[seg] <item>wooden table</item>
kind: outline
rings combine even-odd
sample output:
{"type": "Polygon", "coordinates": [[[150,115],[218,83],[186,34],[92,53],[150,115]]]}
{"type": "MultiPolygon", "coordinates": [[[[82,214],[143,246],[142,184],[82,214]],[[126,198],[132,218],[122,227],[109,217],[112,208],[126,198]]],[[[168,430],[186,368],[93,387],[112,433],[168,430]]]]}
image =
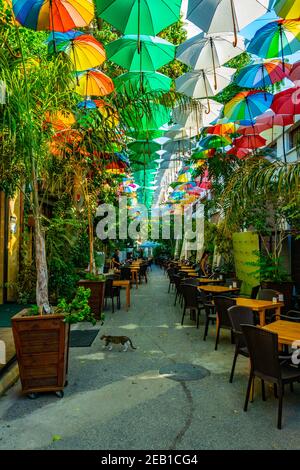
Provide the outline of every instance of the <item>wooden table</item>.
{"type": "Polygon", "coordinates": [[[204,284],[218,284],[224,282],[223,280],[214,279],[204,278],[199,278],[198,276],[198,279],[199,283],[204,284]]]}
{"type": "Polygon", "coordinates": [[[237,305],[247,307],[259,314],[259,320],[260,326],[265,326],[266,322],[266,310],[274,310],[274,314],[276,314],[280,319],[281,310],[283,306],[284,308],[284,303],[280,302],[274,303],[271,301],[258,300],[254,299],[250,299],[238,297],[236,300],[237,305]]]}
{"type": "Polygon", "coordinates": [[[209,293],[217,295],[220,294],[218,295],[229,293],[235,293],[239,291],[241,289],[237,288],[230,288],[226,286],[215,286],[207,285],[201,286],[201,285],[197,288],[200,290],[209,293]]]}
{"type": "Polygon", "coordinates": [[[279,344],[286,345],[292,345],[296,341],[300,341],[300,325],[299,323],[281,320],[277,320],[279,321],[274,322],[263,327],[263,329],[278,334],[278,340],[279,344]]]}
{"type": "Polygon", "coordinates": [[[135,267],[132,266],[130,269],[131,269],[132,282],[136,284],[136,288],[138,288],[138,275],[140,268],[139,266],[135,267]]]}
{"type": "Polygon", "coordinates": [[[131,299],[130,298],[130,291],[131,285],[129,280],[114,280],[113,283],[113,287],[125,287],[126,289],[126,310],[128,311],[130,304],[131,299]]]}

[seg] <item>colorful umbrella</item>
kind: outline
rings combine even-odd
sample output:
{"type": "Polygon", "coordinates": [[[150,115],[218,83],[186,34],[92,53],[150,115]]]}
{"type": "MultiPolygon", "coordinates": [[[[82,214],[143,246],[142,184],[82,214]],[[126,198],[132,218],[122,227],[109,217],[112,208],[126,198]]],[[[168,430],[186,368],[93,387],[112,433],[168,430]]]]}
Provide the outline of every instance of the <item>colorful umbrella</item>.
{"type": "Polygon", "coordinates": [[[181,0],[96,0],[96,5],[97,15],[102,18],[124,34],[140,34],[141,30],[145,35],[155,36],[161,31],[178,20],[180,16],[181,0]]]}
{"type": "MultiPolygon", "coordinates": [[[[203,32],[180,45],[177,50],[177,59],[191,67],[195,70],[202,70],[211,69],[214,71],[233,58],[240,54],[245,50],[243,38],[239,37],[237,48],[232,46],[233,39],[232,35],[224,36],[215,35],[211,36],[205,36],[203,32]]],[[[215,82],[214,87],[217,88],[217,79],[215,75],[215,82]]]]}
{"type": "Polygon", "coordinates": [[[274,9],[278,16],[282,18],[288,19],[292,19],[299,18],[300,16],[300,0],[277,0],[274,6],[274,9]]]}
{"type": "Polygon", "coordinates": [[[70,129],[72,125],[76,123],[74,115],[70,112],[66,112],[58,111],[55,113],[51,113],[47,112],[45,121],[47,124],[51,124],[51,125],[56,132],[61,132],[70,129]]]}
{"type": "Polygon", "coordinates": [[[206,129],[206,133],[209,134],[222,136],[228,134],[236,133],[239,126],[237,124],[233,123],[219,123],[221,124],[216,124],[207,128],[206,129]]]}
{"type": "Polygon", "coordinates": [[[238,93],[234,98],[225,105],[224,110],[224,114],[229,120],[234,121],[238,121],[247,120],[252,121],[256,117],[260,115],[270,108],[273,100],[273,95],[269,93],[265,92],[253,91],[244,91],[238,93]]]}
{"type": "Polygon", "coordinates": [[[83,101],[82,101],[77,104],[77,107],[80,109],[97,109],[97,106],[94,100],[87,99],[83,101]]]}
{"type": "Polygon", "coordinates": [[[239,138],[234,140],[234,144],[237,148],[241,149],[255,149],[263,147],[266,145],[266,139],[258,135],[246,135],[248,136],[243,136],[239,138]]]}
{"type": "Polygon", "coordinates": [[[192,153],[191,159],[194,160],[204,160],[210,158],[214,156],[216,151],[215,149],[210,149],[206,150],[198,150],[192,153]]]}
{"type": "Polygon", "coordinates": [[[83,96],[104,96],[110,94],[114,89],[114,85],[112,80],[102,72],[96,69],[92,69],[78,74],[78,85],[76,88],[76,92],[83,96]]]}
{"type": "Polygon", "coordinates": [[[255,124],[248,126],[243,126],[239,128],[238,132],[244,134],[242,135],[259,134],[266,130],[271,129],[275,126],[285,127],[294,123],[294,115],[290,114],[276,114],[271,109],[260,116],[256,119],[255,124]]]}
{"type": "Polygon", "coordinates": [[[74,67],[74,71],[82,71],[96,67],[102,64],[106,58],[106,54],[103,46],[91,35],[81,33],[77,31],[72,30],[65,33],[59,33],[55,32],[48,37],[48,42],[51,50],[55,42],[55,51],[64,52],[70,59],[74,67]]]}
{"type": "Polygon", "coordinates": [[[216,149],[223,148],[231,144],[232,140],[228,137],[223,137],[215,135],[211,135],[203,138],[199,141],[199,147],[202,147],[202,149],[216,149]]]}
{"type": "Polygon", "coordinates": [[[269,0],[189,0],[187,18],[202,30],[208,33],[233,32],[235,35],[235,39],[234,44],[237,45],[237,33],[243,29],[247,25],[268,11],[269,0]]]}
{"type": "Polygon", "coordinates": [[[19,23],[28,28],[35,30],[47,30],[65,32],[77,27],[87,27],[94,17],[94,7],[93,0],[21,0],[13,0],[13,10],[16,18],[19,23]]]}
{"type": "Polygon", "coordinates": [[[262,88],[266,89],[266,87],[270,86],[285,79],[289,75],[291,67],[286,64],[285,67],[280,60],[273,60],[271,61],[265,60],[257,62],[254,62],[243,68],[235,79],[236,84],[242,88],[262,88]]]}
{"type": "Polygon", "coordinates": [[[140,92],[147,93],[152,91],[156,91],[167,92],[171,89],[172,79],[164,75],[157,72],[128,72],[130,73],[123,74],[114,79],[115,86],[118,92],[122,93],[126,92],[127,94],[132,95],[138,91],[140,92]]]}
{"type": "Polygon", "coordinates": [[[281,57],[283,64],[283,71],[285,68],[285,56],[293,54],[299,51],[300,45],[300,22],[296,20],[277,20],[267,24],[256,32],[256,34],[250,42],[247,48],[248,52],[255,54],[265,59],[281,57]]]}
{"type": "Polygon", "coordinates": [[[130,106],[126,109],[120,110],[120,114],[122,114],[124,122],[126,126],[137,130],[140,132],[142,131],[148,134],[148,131],[156,130],[160,128],[163,124],[167,123],[170,119],[170,109],[163,106],[163,105],[152,103],[150,109],[144,110],[139,110],[136,106],[131,108],[130,106]]]}
{"type": "Polygon", "coordinates": [[[174,59],[175,55],[175,46],[162,38],[143,35],[140,38],[140,52],[138,48],[138,37],[134,35],[126,35],[119,39],[110,43],[106,46],[107,56],[110,60],[123,67],[131,72],[140,72],[155,71],[174,59]]]}

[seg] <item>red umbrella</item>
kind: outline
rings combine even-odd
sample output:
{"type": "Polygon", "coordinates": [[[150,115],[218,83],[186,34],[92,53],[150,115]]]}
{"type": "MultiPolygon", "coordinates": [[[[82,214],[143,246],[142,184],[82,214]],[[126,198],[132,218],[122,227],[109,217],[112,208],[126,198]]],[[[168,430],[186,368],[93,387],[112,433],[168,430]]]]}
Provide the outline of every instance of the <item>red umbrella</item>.
{"type": "Polygon", "coordinates": [[[243,136],[237,139],[235,139],[234,143],[237,148],[248,149],[255,149],[260,148],[265,146],[267,141],[262,137],[258,135],[246,135],[248,136],[243,136]]]}
{"type": "Polygon", "coordinates": [[[231,156],[231,155],[236,157],[240,159],[245,159],[245,158],[250,156],[251,152],[249,149],[239,148],[236,147],[232,147],[228,152],[227,150],[227,154],[231,156]]]}
{"type": "Polygon", "coordinates": [[[238,132],[244,135],[259,134],[266,130],[271,129],[275,126],[284,127],[290,125],[294,123],[294,116],[289,114],[276,114],[271,110],[265,113],[257,118],[254,126],[244,126],[240,128],[238,132]]]}
{"type": "Polygon", "coordinates": [[[300,61],[293,64],[293,65],[288,78],[295,83],[300,82],[300,61]]]}
{"type": "Polygon", "coordinates": [[[271,109],[277,114],[287,115],[285,114],[293,115],[300,114],[300,86],[294,87],[283,91],[275,95],[271,107],[271,109]]]}

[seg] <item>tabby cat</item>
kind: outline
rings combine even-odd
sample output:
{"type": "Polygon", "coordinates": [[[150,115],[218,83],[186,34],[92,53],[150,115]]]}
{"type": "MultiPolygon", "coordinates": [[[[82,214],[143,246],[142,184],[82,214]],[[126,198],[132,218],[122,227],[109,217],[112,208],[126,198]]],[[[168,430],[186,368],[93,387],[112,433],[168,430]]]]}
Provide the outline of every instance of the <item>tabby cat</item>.
{"type": "Polygon", "coordinates": [[[136,349],[133,345],[131,340],[129,337],[125,336],[116,336],[102,335],[100,339],[100,340],[104,340],[105,342],[104,348],[108,348],[108,350],[112,350],[112,344],[122,344],[124,347],[123,351],[126,352],[127,350],[130,345],[132,349],[136,349]]]}

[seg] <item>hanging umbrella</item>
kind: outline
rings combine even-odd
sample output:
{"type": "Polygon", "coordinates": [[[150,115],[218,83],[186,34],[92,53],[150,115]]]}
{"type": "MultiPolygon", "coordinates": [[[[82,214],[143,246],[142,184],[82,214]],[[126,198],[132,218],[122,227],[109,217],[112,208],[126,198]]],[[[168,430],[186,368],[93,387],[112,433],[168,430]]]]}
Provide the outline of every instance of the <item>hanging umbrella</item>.
{"type": "Polygon", "coordinates": [[[228,155],[237,157],[239,159],[244,159],[250,156],[251,154],[251,153],[250,149],[233,147],[225,153],[228,155]]]}
{"type": "MultiPolygon", "coordinates": [[[[206,36],[202,33],[181,44],[177,49],[177,59],[182,62],[190,66],[195,70],[201,70],[212,69],[214,72],[220,67],[231,59],[242,53],[245,49],[243,38],[239,37],[237,47],[232,47],[233,35],[223,36],[216,35],[210,36],[206,36]]],[[[217,78],[215,75],[215,80],[214,87],[217,88],[217,78]]]]}
{"type": "Polygon", "coordinates": [[[178,106],[173,109],[172,115],[175,122],[183,127],[188,128],[195,128],[199,129],[202,125],[202,117],[205,109],[202,103],[196,101],[190,104],[182,106],[178,106]]]}
{"type": "Polygon", "coordinates": [[[75,125],[75,119],[74,115],[70,112],[56,111],[58,112],[52,113],[47,112],[45,117],[45,121],[46,123],[51,125],[53,129],[57,132],[61,132],[65,130],[69,130],[74,123],[75,125]]]}
{"type": "Polygon", "coordinates": [[[300,61],[293,64],[289,75],[289,79],[295,83],[296,85],[300,86],[300,61]]]}
{"type": "Polygon", "coordinates": [[[94,100],[87,99],[83,101],[82,101],[77,104],[77,107],[80,109],[97,109],[97,106],[94,100]]]}
{"type": "Polygon", "coordinates": [[[162,38],[143,35],[140,38],[140,52],[138,48],[137,36],[133,35],[126,35],[119,39],[108,44],[106,47],[107,56],[111,61],[132,72],[140,72],[155,71],[174,59],[175,55],[175,46],[162,38]]]}
{"type": "Polygon", "coordinates": [[[124,34],[139,34],[141,30],[146,35],[156,36],[161,31],[173,23],[178,21],[180,17],[181,0],[96,0],[96,7],[97,15],[102,18],[124,34]]]}
{"type": "Polygon", "coordinates": [[[275,114],[273,110],[269,110],[257,118],[253,126],[244,126],[240,127],[238,132],[244,135],[248,135],[253,134],[253,129],[255,130],[255,134],[259,134],[269,129],[271,129],[275,126],[284,127],[290,125],[294,123],[294,114],[275,114]]]}
{"type": "Polygon", "coordinates": [[[130,151],[140,154],[140,153],[147,154],[152,154],[156,152],[156,151],[160,149],[160,145],[155,142],[147,140],[143,140],[141,141],[136,141],[128,144],[128,147],[130,151]]]}
{"type": "Polygon", "coordinates": [[[255,54],[265,59],[281,57],[283,64],[283,71],[285,71],[285,56],[293,54],[299,51],[300,45],[300,22],[296,20],[277,20],[269,23],[257,31],[255,35],[248,45],[247,49],[250,53],[255,54]]]}
{"type": "Polygon", "coordinates": [[[170,120],[170,109],[162,105],[155,103],[151,103],[150,109],[146,110],[140,110],[135,106],[120,110],[120,114],[122,114],[124,122],[126,126],[135,129],[139,132],[145,132],[146,136],[148,135],[148,131],[152,131],[158,129],[170,120]]]}
{"type": "Polygon", "coordinates": [[[206,129],[206,133],[209,134],[222,136],[228,134],[234,133],[237,132],[238,127],[239,126],[234,123],[219,123],[221,124],[216,124],[207,128],[206,129]]]}
{"type": "Polygon", "coordinates": [[[234,45],[237,45],[237,33],[242,30],[245,26],[249,24],[267,12],[270,0],[189,0],[187,18],[202,30],[208,33],[233,32],[235,36],[234,45]]]}
{"type": "Polygon", "coordinates": [[[202,116],[202,123],[203,127],[207,127],[212,124],[212,122],[219,119],[220,117],[221,112],[223,108],[223,105],[211,99],[207,100],[200,100],[200,102],[203,106],[204,108],[204,112],[202,116]]]}
{"type": "Polygon", "coordinates": [[[127,94],[132,95],[138,91],[140,92],[147,93],[152,91],[156,91],[167,92],[171,89],[172,79],[160,73],[156,72],[128,72],[130,73],[123,74],[114,79],[116,90],[120,93],[126,92],[127,94]]]}
{"type": "Polygon", "coordinates": [[[239,93],[230,101],[225,105],[224,110],[224,114],[229,120],[236,121],[247,120],[252,121],[256,117],[260,115],[270,108],[273,100],[273,95],[269,93],[265,92],[253,91],[244,91],[239,93]]]}
{"type": "Polygon", "coordinates": [[[219,67],[214,71],[213,69],[207,70],[197,70],[184,74],[175,80],[177,91],[185,94],[190,97],[195,99],[202,98],[208,98],[215,95],[230,84],[232,77],[236,71],[236,69],[225,67],[219,67]]]}
{"type": "Polygon", "coordinates": [[[112,80],[102,72],[96,69],[92,69],[78,74],[78,85],[75,91],[83,96],[104,96],[110,94],[114,89],[114,85],[112,80]]]}
{"type": "Polygon", "coordinates": [[[243,68],[241,70],[238,75],[235,79],[236,84],[242,88],[262,88],[266,89],[266,87],[270,86],[285,79],[289,75],[291,67],[285,63],[285,67],[280,60],[263,60],[258,62],[254,62],[243,68]]]}
{"type": "Polygon", "coordinates": [[[201,139],[199,142],[199,146],[203,149],[216,149],[223,148],[231,144],[231,140],[228,136],[224,137],[219,136],[215,135],[211,135],[201,139]]]}
{"type": "Polygon", "coordinates": [[[94,17],[94,5],[93,0],[21,0],[13,0],[13,9],[16,19],[21,25],[34,30],[45,30],[65,32],[77,27],[87,27],[94,17]]]}
{"type": "Polygon", "coordinates": [[[174,125],[166,132],[165,137],[172,139],[183,139],[187,137],[191,138],[197,135],[198,135],[199,131],[197,128],[187,128],[180,125],[174,125]]]}
{"type": "Polygon", "coordinates": [[[114,174],[121,174],[125,172],[127,168],[127,166],[124,162],[118,161],[114,161],[109,163],[106,165],[106,171],[107,171],[114,174]]]}
{"type": "Polygon", "coordinates": [[[300,0],[277,0],[273,8],[279,17],[287,19],[292,19],[299,18],[300,16],[300,0]]]}
{"type": "Polygon", "coordinates": [[[192,153],[191,159],[194,160],[204,160],[210,158],[214,156],[216,151],[215,149],[209,149],[207,150],[196,150],[196,151],[192,153]]]}
{"type": "Polygon", "coordinates": [[[48,41],[51,51],[55,43],[55,50],[59,52],[64,52],[70,59],[75,71],[82,71],[96,67],[102,64],[105,60],[106,56],[104,48],[93,36],[72,30],[65,33],[59,33],[55,32],[48,37],[48,41]]]}
{"type": "Polygon", "coordinates": [[[288,114],[294,116],[300,113],[300,86],[298,87],[290,88],[274,95],[274,99],[271,107],[273,111],[277,114],[288,114]]]}
{"type": "Polygon", "coordinates": [[[263,147],[266,145],[266,139],[258,135],[246,135],[248,136],[243,136],[239,138],[234,140],[234,145],[238,148],[251,149],[255,149],[263,147]]]}

